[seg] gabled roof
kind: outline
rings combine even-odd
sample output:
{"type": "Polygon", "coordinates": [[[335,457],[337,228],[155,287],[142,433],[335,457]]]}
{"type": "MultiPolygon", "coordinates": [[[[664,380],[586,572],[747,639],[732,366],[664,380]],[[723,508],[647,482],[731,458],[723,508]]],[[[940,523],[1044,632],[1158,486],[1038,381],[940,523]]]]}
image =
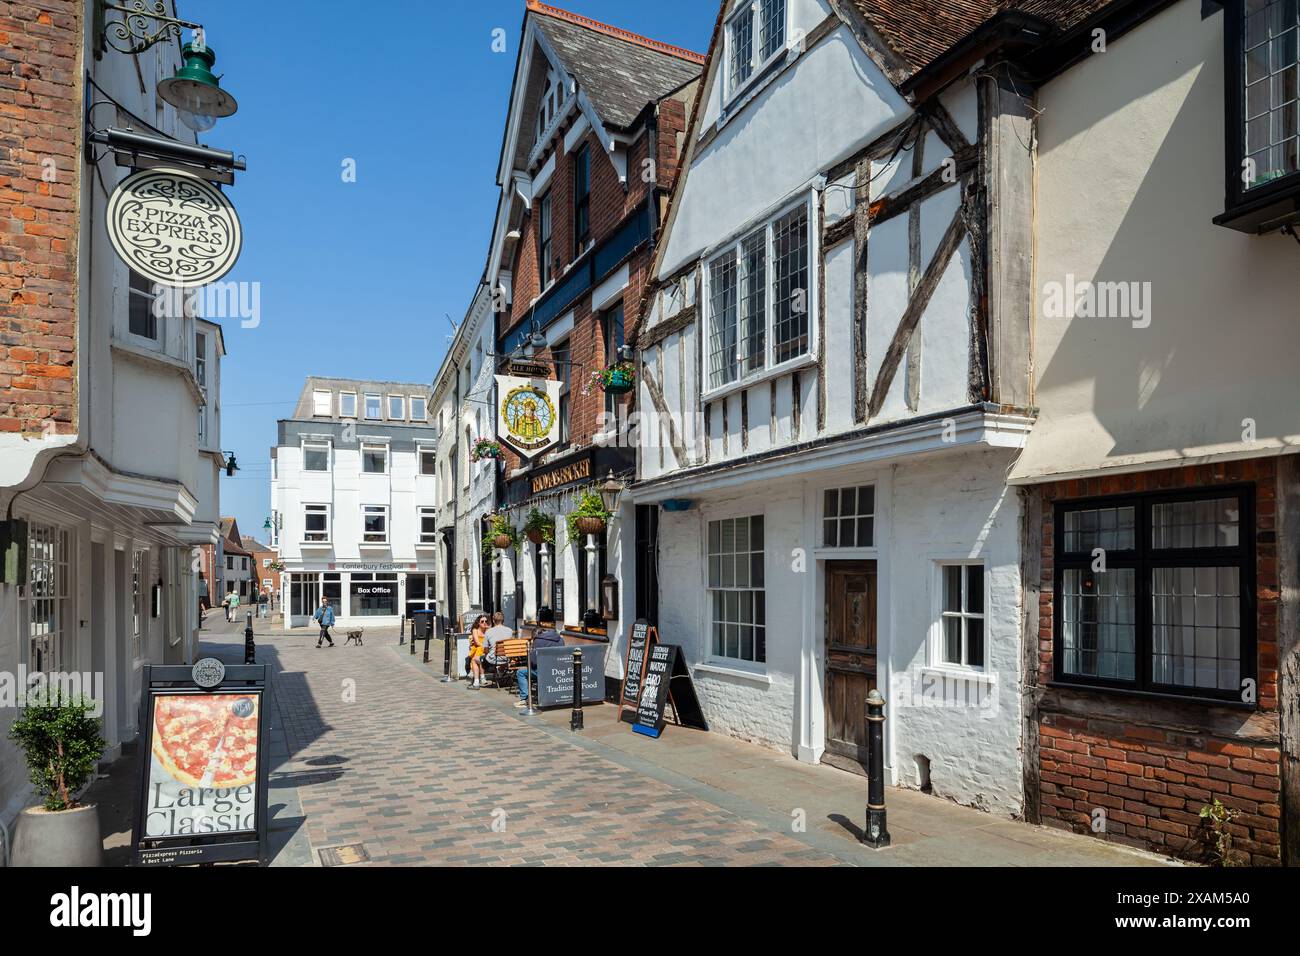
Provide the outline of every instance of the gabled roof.
{"type": "Polygon", "coordinates": [[[705,56],[530,0],[526,9],[537,16],[537,24],[566,70],[586,93],[606,126],[623,129],[630,127],[644,107],[686,84],[699,75],[705,56]]]}
{"type": "Polygon", "coordinates": [[[1019,14],[1041,20],[1044,26],[1055,32],[1068,31],[1117,0],[847,0],[878,33],[902,62],[909,78],[937,61],[941,56],[1002,14],[1019,14]]]}
{"type": "Polygon", "coordinates": [[[223,540],[223,549],[227,554],[251,555],[243,546],[235,517],[223,517],[219,520],[223,540]]]}
{"type": "Polygon", "coordinates": [[[275,549],[262,543],[253,536],[241,536],[241,542],[243,547],[251,552],[257,552],[274,553],[275,549]]]}

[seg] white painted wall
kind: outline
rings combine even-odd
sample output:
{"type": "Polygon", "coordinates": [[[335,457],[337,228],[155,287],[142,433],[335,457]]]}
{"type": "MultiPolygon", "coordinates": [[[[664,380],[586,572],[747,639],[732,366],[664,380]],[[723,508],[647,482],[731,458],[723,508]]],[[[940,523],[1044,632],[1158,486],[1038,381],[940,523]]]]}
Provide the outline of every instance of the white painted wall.
{"type": "Polygon", "coordinates": [[[1038,304],[1035,332],[1036,402],[1043,412],[1015,476],[1028,479],[1107,468],[1154,467],[1193,456],[1230,457],[1294,449],[1300,441],[1295,409],[1300,403],[1300,350],[1295,333],[1296,304],[1300,299],[1299,248],[1285,235],[1248,236],[1210,223],[1224,204],[1223,12],[1201,19],[1199,2],[1182,0],[1045,86],[1039,93],[1036,269],[1038,304]],[[1124,319],[1050,318],[1043,314],[1045,284],[1071,275],[1079,281],[1149,282],[1152,308],[1150,327],[1136,328],[1124,319]],[[1255,442],[1242,440],[1247,418],[1255,422],[1255,442]]]}

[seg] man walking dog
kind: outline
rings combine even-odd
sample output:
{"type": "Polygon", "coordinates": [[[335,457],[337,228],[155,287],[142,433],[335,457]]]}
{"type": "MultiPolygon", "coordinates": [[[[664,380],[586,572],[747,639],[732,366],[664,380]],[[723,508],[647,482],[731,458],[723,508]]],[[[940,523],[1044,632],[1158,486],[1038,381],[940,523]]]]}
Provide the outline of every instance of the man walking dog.
{"type": "Polygon", "coordinates": [[[322,598],[321,606],[315,612],[313,616],[320,626],[320,633],[316,647],[322,647],[322,641],[327,641],[330,648],[335,646],[328,629],[335,625],[335,615],[328,598],[322,598]]]}

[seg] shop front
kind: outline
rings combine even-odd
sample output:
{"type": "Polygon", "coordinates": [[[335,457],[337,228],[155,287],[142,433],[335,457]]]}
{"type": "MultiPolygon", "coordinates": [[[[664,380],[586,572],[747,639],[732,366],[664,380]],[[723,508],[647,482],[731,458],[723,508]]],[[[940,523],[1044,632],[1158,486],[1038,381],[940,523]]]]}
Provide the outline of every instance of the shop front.
{"type": "Polygon", "coordinates": [[[323,569],[286,569],[283,586],[288,626],[292,628],[309,626],[322,598],[328,598],[340,626],[358,625],[395,626],[415,611],[436,610],[434,569],[416,564],[365,564],[340,562],[323,569]]]}

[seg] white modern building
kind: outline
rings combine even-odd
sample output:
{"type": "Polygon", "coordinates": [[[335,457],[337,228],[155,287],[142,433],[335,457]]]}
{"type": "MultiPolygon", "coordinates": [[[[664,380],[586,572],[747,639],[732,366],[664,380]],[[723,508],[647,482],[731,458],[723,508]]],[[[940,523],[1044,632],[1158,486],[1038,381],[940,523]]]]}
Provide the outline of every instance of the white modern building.
{"type": "MultiPolygon", "coordinates": [[[[15,158],[14,187],[35,196],[36,220],[2,214],[16,229],[0,235],[0,256],[26,291],[5,293],[19,307],[5,319],[7,355],[0,362],[0,491],[0,675],[81,674],[84,692],[100,699],[107,760],[136,737],[142,669],[148,663],[189,663],[197,650],[199,551],[218,543],[220,447],[219,367],[225,352],[220,326],[196,317],[185,303],[161,297],[114,252],[105,227],[105,206],[114,187],[133,171],[102,145],[83,153],[87,128],[125,127],[190,146],[196,139],[157,92],[159,79],[172,76],[181,63],[180,42],[161,42],[136,57],[102,49],[86,6],[68,4],[68,14],[39,22],[32,7],[29,25],[47,41],[74,48],[76,61],[47,79],[40,98],[47,145],[15,158]],[[26,363],[27,375],[10,375],[9,363],[26,363]],[[59,220],[33,229],[47,209],[59,220]]],[[[6,735],[16,710],[0,705],[0,821],[8,822],[32,797],[23,760],[6,735]]],[[[0,134],[31,143],[32,130],[6,116],[0,134]]]]}
{"type": "Polygon", "coordinates": [[[426,384],[311,377],[305,383],[293,417],[279,421],[277,444],[272,450],[271,507],[283,569],[281,587],[286,627],[306,627],[323,596],[330,598],[340,625],[394,625],[416,610],[436,610],[438,556],[437,467],[438,429],[429,419],[430,388],[426,384]]]}
{"type": "Polygon", "coordinates": [[[886,765],[893,781],[1012,816],[1022,808],[1020,502],[1004,480],[1028,429],[1027,301],[1007,301],[984,256],[1001,256],[1000,237],[1028,208],[981,164],[981,157],[1013,148],[1019,128],[1000,106],[996,84],[961,75],[922,96],[906,85],[936,46],[912,44],[928,25],[869,18],[866,4],[812,0],[727,0],[721,11],[667,222],[659,239],[646,315],[637,336],[642,449],[633,499],[661,507],[655,547],[660,640],[683,646],[712,729],[817,761],[860,770],[866,755],[865,697],[876,688],[887,698],[886,765]]]}

